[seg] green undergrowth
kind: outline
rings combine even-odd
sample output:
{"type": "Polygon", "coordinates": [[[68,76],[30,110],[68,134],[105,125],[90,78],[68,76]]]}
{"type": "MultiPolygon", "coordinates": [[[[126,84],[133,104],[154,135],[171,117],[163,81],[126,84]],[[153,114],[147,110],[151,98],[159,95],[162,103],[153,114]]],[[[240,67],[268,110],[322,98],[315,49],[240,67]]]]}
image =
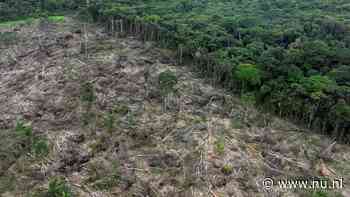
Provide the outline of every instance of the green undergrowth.
{"type": "Polygon", "coordinates": [[[34,18],[30,18],[32,17],[28,18],[17,20],[2,22],[0,24],[0,28],[3,27],[11,27],[21,25],[30,24],[36,19],[34,18]]]}
{"type": "Polygon", "coordinates": [[[50,22],[60,23],[65,21],[65,16],[49,16],[48,19],[50,22]]]}
{"type": "Polygon", "coordinates": [[[221,136],[220,138],[216,140],[215,145],[215,152],[220,155],[223,155],[225,152],[225,140],[224,136],[221,136]]]}
{"type": "Polygon", "coordinates": [[[47,190],[45,189],[39,191],[35,191],[32,193],[28,194],[28,197],[71,197],[75,196],[72,190],[69,185],[63,178],[59,177],[54,177],[50,179],[47,190]]]}
{"type": "MultiPolygon", "coordinates": [[[[30,17],[28,17],[26,18],[15,20],[10,21],[0,22],[0,28],[20,26],[18,25],[29,25],[31,24],[36,20],[40,18],[30,17]]],[[[49,16],[45,18],[50,22],[55,23],[60,23],[65,22],[65,16],[49,16]]]]}
{"type": "Polygon", "coordinates": [[[34,156],[41,157],[48,155],[49,151],[49,146],[46,138],[45,138],[41,136],[37,136],[33,134],[33,130],[32,126],[28,123],[26,123],[22,120],[17,120],[15,131],[17,136],[23,144],[21,145],[25,147],[24,151],[25,150],[31,152],[34,156]]]}
{"type": "Polygon", "coordinates": [[[93,187],[99,190],[109,190],[114,187],[118,185],[120,182],[121,177],[120,174],[119,163],[115,161],[106,166],[104,164],[100,162],[94,162],[90,163],[88,167],[89,171],[88,175],[89,177],[86,181],[86,183],[91,183],[92,187],[93,187]]]}
{"type": "Polygon", "coordinates": [[[33,172],[31,167],[33,163],[41,161],[45,157],[49,154],[50,150],[49,144],[47,138],[34,132],[32,125],[27,121],[18,119],[14,127],[10,129],[6,130],[2,130],[0,133],[0,178],[0,194],[5,192],[12,191],[28,187],[26,180],[20,180],[15,177],[17,177],[16,173],[27,176],[31,176],[33,172]]]}
{"type": "Polygon", "coordinates": [[[71,190],[65,181],[61,179],[56,178],[51,180],[50,180],[49,184],[48,193],[47,191],[48,196],[57,197],[72,197],[73,195],[71,190]]]}

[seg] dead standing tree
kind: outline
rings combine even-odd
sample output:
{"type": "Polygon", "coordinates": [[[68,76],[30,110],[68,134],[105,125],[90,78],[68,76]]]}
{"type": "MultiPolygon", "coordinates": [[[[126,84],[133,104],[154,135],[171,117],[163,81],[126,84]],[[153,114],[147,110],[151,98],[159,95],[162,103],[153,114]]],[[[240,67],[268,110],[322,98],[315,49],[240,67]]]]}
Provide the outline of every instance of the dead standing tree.
{"type": "Polygon", "coordinates": [[[88,0],[86,0],[86,12],[85,17],[86,17],[83,23],[83,27],[84,37],[80,44],[81,44],[81,53],[84,53],[85,57],[88,57],[88,31],[87,24],[89,21],[90,15],[89,17],[88,11],[87,11],[90,5],[90,1],[88,0]]]}
{"type": "Polygon", "coordinates": [[[159,74],[159,81],[160,91],[162,98],[162,104],[163,112],[165,112],[167,110],[169,98],[175,94],[173,94],[175,91],[175,86],[177,83],[177,78],[175,74],[171,71],[169,70],[167,70],[159,74]]]}

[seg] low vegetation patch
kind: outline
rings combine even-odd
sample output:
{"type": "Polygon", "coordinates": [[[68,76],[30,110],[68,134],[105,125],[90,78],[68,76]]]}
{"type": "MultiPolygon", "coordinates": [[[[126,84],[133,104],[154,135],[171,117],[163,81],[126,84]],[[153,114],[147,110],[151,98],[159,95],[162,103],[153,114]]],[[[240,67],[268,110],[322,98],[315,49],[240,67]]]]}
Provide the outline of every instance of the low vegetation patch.
{"type": "Polygon", "coordinates": [[[49,152],[49,148],[48,143],[46,138],[40,136],[36,136],[33,134],[33,130],[31,125],[21,120],[18,120],[16,124],[15,131],[18,137],[22,142],[22,146],[26,147],[25,149],[32,153],[33,154],[38,157],[46,156],[49,152]]]}
{"type": "Polygon", "coordinates": [[[52,178],[54,179],[50,180],[48,189],[47,194],[46,196],[55,197],[72,197],[73,195],[72,191],[71,190],[65,180],[64,180],[60,178],[52,178]]]}
{"type": "Polygon", "coordinates": [[[64,22],[65,21],[65,17],[63,16],[48,16],[48,20],[51,22],[60,23],[60,22],[64,22]]]}
{"type": "MultiPolygon", "coordinates": [[[[14,27],[20,25],[28,25],[33,23],[38,18],[34,17],[29,17],[22,19],[18,20],[14,20],[10,21],[0,22],[0,28],[3,27],[14,27]]],[[[60,23],[65,21],[65,16],[48,16],[43,18],[47,18],[48,21],[56,23],[60,23]]]]}
{"type": "Polygon", "coordinates": [[[225,139],[224,137],[220,137],[220,138],[216,140],[215,145],[215,150],[217,154],[222,155],[224,154],[225,150],[225,139]]]}
{"type": "Polygon", "coordinates": [[[170,70],[167,70],[159,74],[159,82],[161,93],[164,96],[170,93],[175,91],[174,87],[177,83],[177,78],[175,74],[175,73],[170,70]]]}
{"type": "Polygon", "coordinates": [[[225,175],[229,175],[232,174],[233,170],[233,166],[229,164],[225,164],[222,168],[221,170],[223,174],[224,173],[225,175]]]}
{"type": "Polygon", "coordinates": [[[0,23],[0,27],[12,27],[20,25],[30,24],[36,19],[34,18],[24,18],[26,19],[17,20],[2,22],[0,23]]]}
{"type": "Polygon", "coordinates": [[[90,163],[89,168],[89,177],[87,181],[87,182],[92,183],[93,187],[99,190],[109,190],[114,187],[118,185],[120,183],[121,175],[120,177],[119,165],[117,161],[113,161],[110,165],[106,166],[100,162],[96,162],[90,163]]]}

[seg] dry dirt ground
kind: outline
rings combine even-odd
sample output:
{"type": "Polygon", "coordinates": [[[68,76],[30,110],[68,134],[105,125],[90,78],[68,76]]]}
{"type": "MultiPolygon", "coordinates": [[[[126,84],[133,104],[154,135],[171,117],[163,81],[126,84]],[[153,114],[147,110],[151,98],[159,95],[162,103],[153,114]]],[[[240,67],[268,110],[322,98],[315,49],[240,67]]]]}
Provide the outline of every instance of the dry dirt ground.
{"type": "Polygon", "coordinates": [[[37,20],[30,24],[15,27],[1,28],[0,32],[16,32],[16,43],[1,43],[0,58],[0,196],[48,196],[49,182],[56,177],[62,177],[75,196],[129,196],[190,197],[301,196],[350,196],[348,183],[350,176],[350,147],[333,142],[330,138],[308,132],[268,114],[263,114],[221,89],[213,86],[193,73],[189,67],[175,66],[170,52],[156,47],[150,42],[143,43],[132,37],[124,38],[109,36],[100,27],[88,26],[88,58],[85,52],[84,31],[81,24],[67,17],[64,22],[56,24],[37,20]],[[276,185],[270,190],[263,189],[263,178],[270,177],[275,180],[301,177],[309,179],[322,176],[329,179],[344,178],[344,189],[322,192],[309,189],[281,189],[276,185]],[[20,119],[32,128],[33,135],[47,141],[49,153],[45,156],[36,156],[31,148],[27,151],[25,143],[34,143],[18,138],[26,138],[16,134],[15,128],[20,119]],[[161,95],[159,83],[159,74],[169,69],[177,76],[177,83],[173,92],[167,96],[161,95]]]}

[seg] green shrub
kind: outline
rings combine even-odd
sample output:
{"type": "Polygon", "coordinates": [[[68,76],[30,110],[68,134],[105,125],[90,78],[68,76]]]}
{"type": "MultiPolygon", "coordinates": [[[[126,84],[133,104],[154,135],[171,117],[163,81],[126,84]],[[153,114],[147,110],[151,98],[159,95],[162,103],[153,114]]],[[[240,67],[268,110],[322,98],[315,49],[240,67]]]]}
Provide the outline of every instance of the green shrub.
{"type": "Polygon", "coordinates": [[[32,129],[31,125],[23,123],[25,122],[21,120],[17,120],[15,129],[16,133],[20,136],[27,137],[31,137],[33,136],[32,129]]]}
{"type": "Polygon", "coordinates": [[[17,120],[15,129],[16,133],[16,134],[25,144],[25,146],[29,149],[27,150],[31,152],[36,156],[46,156],[49,152],[49,148],[48,144],[47,139],[38,136],[34,136],[32,126],[29,124],[23,123],[25,122],[21,120],[17,120]]]}
{"type": "Polygon", "coordinates": [[[229,164],[227,164],[223,166],[221,170],[223,174],[224,173],[226,175],[232,174],[233,170],[233,166],[229,164]]]}
{"type": "Polygon", "coordinates": [[[167,70],[159,74],[159,82],[161,93],[164,96],[170,93],[175,91],[174,87],[177,83],[177,79],[176,74],[169,70],[167,70]]]}
{"type": "Polygon", "coordinates": [[[37,156],[44,156],[48,155],[49,151],[49,147],[46,139],[42,138],[34,138],[34,140],[32,146],[32,152],[37,156]]]}
{"type": "Polygon", "coordinates": [[[52,197],[72,197],[73,195],[72,191],[71,190],[67,185],[67,183],[63,180],[59,178],[55,178],[51,180],[50,180],[48,189],[47,194],[47,196],[52,197]]]}
{"type": "Polygon", "coordinates": [[[224,137],[220,137],[215,143],[215,151],[219,154],[221,155],[224,154],[225,150],[225,139],[224,137]]]}

